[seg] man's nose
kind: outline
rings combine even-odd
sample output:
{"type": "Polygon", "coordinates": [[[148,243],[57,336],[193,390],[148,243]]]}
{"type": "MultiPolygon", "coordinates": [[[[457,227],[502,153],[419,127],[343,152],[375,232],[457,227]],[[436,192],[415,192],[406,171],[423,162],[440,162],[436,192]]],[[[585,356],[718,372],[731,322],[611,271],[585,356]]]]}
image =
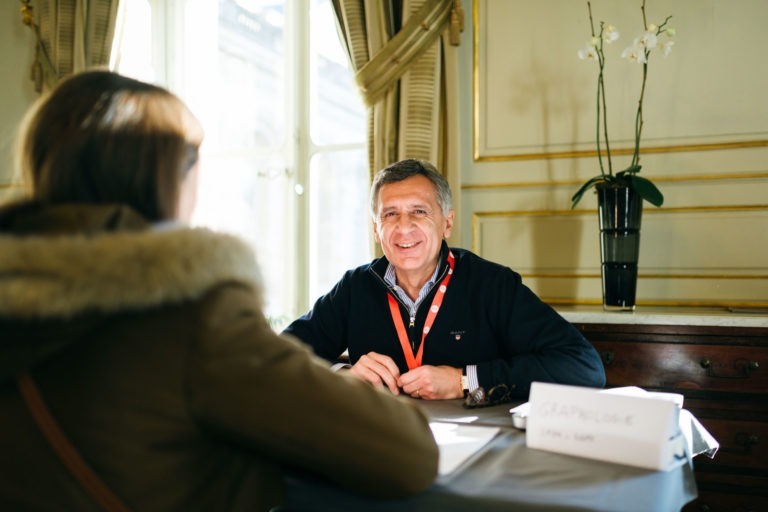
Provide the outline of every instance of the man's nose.
{"type": "Polygon", "coordinates": [[[414,222],[414,217],[409,213],[405,213],[400,216],[398,223],[398,228],[401,230],[408,230],[413,226],[414,222]]]}

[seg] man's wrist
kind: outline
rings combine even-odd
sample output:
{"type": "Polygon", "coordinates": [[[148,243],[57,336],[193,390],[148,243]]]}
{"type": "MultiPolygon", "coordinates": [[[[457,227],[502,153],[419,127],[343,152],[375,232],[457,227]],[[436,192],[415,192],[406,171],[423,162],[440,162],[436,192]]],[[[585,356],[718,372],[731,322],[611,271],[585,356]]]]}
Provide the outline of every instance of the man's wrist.
{"type": "Polygon", "coordinates": [[[467,378],[468,391],[471,392],[480,387],[477,372],[477,365],[473,364],[465,366],[464,371],[467,378]]]}
{"type": "Polygon", "coordinates": [[[466,371],[466,367],[462,367],[461,370],[460,382],[461,390],[462,397],[466,397],[470,391],[469,386],[469,382],[466,371]]]}

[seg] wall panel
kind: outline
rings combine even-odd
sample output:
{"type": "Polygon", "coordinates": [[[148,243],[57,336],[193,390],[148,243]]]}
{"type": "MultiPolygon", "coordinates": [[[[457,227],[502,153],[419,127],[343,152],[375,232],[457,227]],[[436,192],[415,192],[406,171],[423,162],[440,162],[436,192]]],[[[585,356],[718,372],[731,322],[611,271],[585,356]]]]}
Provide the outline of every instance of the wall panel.
{"type": "MultiPolygon", "coordinates": [[[[638,288],[638,305],[768,306],[768,95],[768,63],[762,54],[768,45],[768,33],[758,26],[768,15],[768,2],[753,0],[730,2],[722,0],[646,0],[649,21],[659,22],[669,13],[678,36],[671,56],[652,55],[645,104],[645,125],[641,157],[642,173],[656,182],[666,197],[661,209],[645,204],[643,221],[638,288]]],[[[460,67],[467,70],[463,87],[470,92],[471,104],[464,96],[462,110],[472,118],[472,134],[466,133],[465,171],[462,176],[462,239],[483,257],[506,264],[522,274],[526,283],[548,302],[562,304],[596,304],[601,302],[599,240],[595,198],[587,193],[575,210],[570,209],[570,197],[584,180],[600,172],[594,146],[596,63],[580,61],[575,52],[586,42],[589,32],[587,1],[465,0],[465,8],[472,9],[472,48],[462,51],[460,67]]],[[[621,61],[618,55],[641,27],[640,0],[623,1],[591,0],[596,24],[601,18],[618,26],[623,36],[610,50],[609,112],[615,171],[627,165],[637,98],[640,67],[621,61]]]]}
{"type": "MultiPolygon", "coordinates": [[[[768,304],[768,238],[765,234],[768,223],[768,204],[750,207],[735,206],[645,209],[641,234],[638,291],[638,304],[673,304],[733,306],[751,304],[768,304]]],[[[546,300],[555,303],[599,303],[601,298],[600,275],[599,233],[595,210],[532,211],[476,211],[473,217],[473,250],[486,258],[509,266],[522,274],[527,283],[546,300]]]]}

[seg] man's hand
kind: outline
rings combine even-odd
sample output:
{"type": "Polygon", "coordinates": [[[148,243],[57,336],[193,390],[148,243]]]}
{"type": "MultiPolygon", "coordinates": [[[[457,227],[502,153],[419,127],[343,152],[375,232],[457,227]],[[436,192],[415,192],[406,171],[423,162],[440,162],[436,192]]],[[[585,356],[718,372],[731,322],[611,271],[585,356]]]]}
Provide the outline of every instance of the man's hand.
{"type": "Polygon", "coordinates": [[[388,387],[391,392],[396,395],[400,393],[398,382],[400,375],[399,369],[392,359],[388,356],[374,352],[370,352],[360,357],[359,359],[349,370],[353,375],[372,384],[377,387],[384,386],[388,387]]]}
{"type": "Polygon", "coordinates": [[[399,385],[405,393],[413,397],[433,400],[463,398],[463,393],[461,383],[462,369],[448,366],[432,366],[426,365],[414,369],[400,376],[399,385]]]}

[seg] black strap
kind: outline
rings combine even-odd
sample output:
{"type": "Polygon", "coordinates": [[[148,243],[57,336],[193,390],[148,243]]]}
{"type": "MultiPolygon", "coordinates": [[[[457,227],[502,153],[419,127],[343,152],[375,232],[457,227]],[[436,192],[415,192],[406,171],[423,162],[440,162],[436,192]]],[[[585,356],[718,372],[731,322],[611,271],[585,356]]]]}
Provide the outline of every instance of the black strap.
{"type": "Polygon", "coordinates": [[[130,512],[129,508],[124,505],[120,500],[103,482],[88,465],[62,431],[48,409],[33,379],[27,372],[23,372],[17,379],[18,387],[27,407],[44,436],[70,472],[84,488],[106,512],[130,512]]]}

